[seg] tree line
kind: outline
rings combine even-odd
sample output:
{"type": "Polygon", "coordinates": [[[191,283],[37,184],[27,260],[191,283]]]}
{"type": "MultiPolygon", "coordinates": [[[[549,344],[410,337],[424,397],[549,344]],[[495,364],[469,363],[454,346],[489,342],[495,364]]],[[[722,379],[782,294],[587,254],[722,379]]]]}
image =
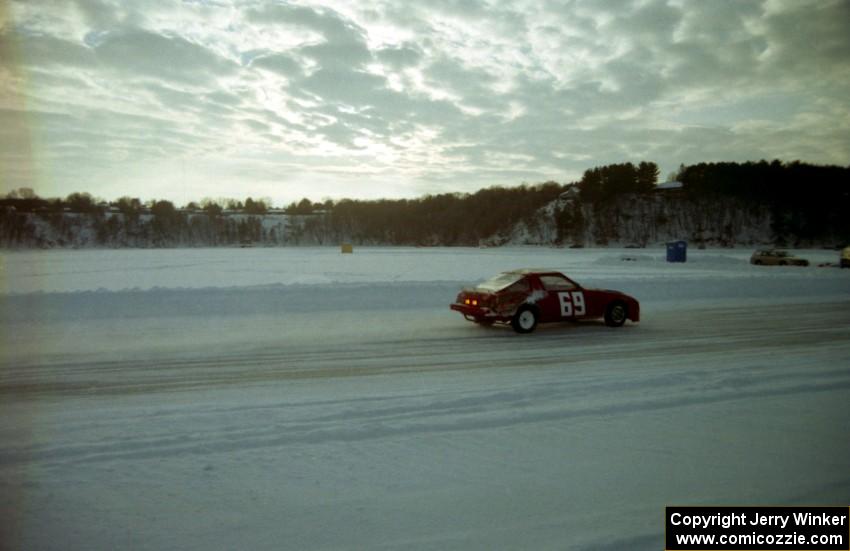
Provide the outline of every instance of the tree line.
{"type": "Polygon", "coordinates": [[[829,240],[843,242],[850,242],[850,167],[812,165],[798,161],[786,163],[776,160],[769,162],[763,160],[758,162],[734,163],[730,162],[706,163],[680,167],[677,176],[689,197],[697,200],[717,196],[733,197],[748,205],[763,205],[772,211],[772,229],[778,242],[792,242],[796,240],[829,240]]]}
{"type": "MultiPolygon", "coordinates": [[[[215,215],[221,214],[225,211],[257,215],[266,214],[271,207],[271,199],[254,199],[249,197],[244,201],[227,198],[216,199],[206,198],[198,202],[190,202],[179,208],[168,200],[151,200],[143,203],[139,198],[126,196],[110,202],[97,199],[87,192],[74,192],[63,198],[41,198],[30,188],[20,188],[10,192],[0,200],[0,208],[13,208],[18,212],[68,212],[98,215],[113,210],[129,216],[141,214],[165,213],[181,211],[188,212],[204,212],[215,215]]],[[[287,210],[294,210],[297,204],[293,203],[287,210]]]]}
{"type": "MultiPolygon", "coordinates": [[[[304,198],[278,211],[300,219],[300,223],[274,227],[259,220],[273,209],[270,199],[204,199],[179,208],[167,200],[142,201],[128,196],[107,203],[82,192],[73,193],[63,199],[42,199],[29,189],[18,189],[0,200],[0,245],[28,244],[27,237],[36,234],[33,215],[69,239],[86,220],[95,246],[210,246],[249,242],[274,245],[350,241],[357,243],[401,245],[475,245],[508,231],[521,221],[531,225],[540,222],[541,208],[560,198],[556,208],[547,212],[558,233],[554,241],[581,240],[590,214],[596,220],[608,218],[612,226],[602,233],[615,236],[615,225],[630,218],[628,196],[650,201],[657,189],[659,170],[654,162],[608,164],[586,170],[579,181],[565,184],[550,182],[512,187],[493,186],[471,193],[444,193],[409,199],[314,201],[304,198]],[[70,212],[82,215],[83,220],[62,216],[70,212]]],[[[850,167],[820,166],[798,162],[762,161],[742,163],[702,163],[681,167],[674,176],[683,184],[677,199],[709,208],[718,197],[746,208],[770,208],[775,240],[780,243],[804,240],[850,241],[850,167]]]]}
{"type": "Polygon", "coordinates": [[[397,245],[478,245],[480,241],[533,215],[536,210],[558,197],[567,187],[555,182],[513,187],[490,187],[471,194],[449,193],[425,196],[417,199],[381,200],[364,201],[356,200],[343,200],[334,204],[325,220],[329,234],[343,240],[367,243],[385,243],[397,245]]]}

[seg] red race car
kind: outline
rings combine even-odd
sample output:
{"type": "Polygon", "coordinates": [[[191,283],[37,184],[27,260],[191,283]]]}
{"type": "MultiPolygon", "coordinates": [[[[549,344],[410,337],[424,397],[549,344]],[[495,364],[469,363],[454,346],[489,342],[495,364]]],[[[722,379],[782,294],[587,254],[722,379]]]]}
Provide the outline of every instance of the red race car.
{"type": "Polygon", "coordinates": [[[606,324],[613,327],[622,326],[627,319],[637,323],[640,318],[639,302],[634,298],[618,291],[584,288],[558,271],[522,269],[502,273],[471,288],[466,288],[461,291],[450,308],[463,314],[466,319],[484,325],[496,323],[510,323],[518,333],[528,333],[534,330],[538,323],[603,318],[606,324]]]}

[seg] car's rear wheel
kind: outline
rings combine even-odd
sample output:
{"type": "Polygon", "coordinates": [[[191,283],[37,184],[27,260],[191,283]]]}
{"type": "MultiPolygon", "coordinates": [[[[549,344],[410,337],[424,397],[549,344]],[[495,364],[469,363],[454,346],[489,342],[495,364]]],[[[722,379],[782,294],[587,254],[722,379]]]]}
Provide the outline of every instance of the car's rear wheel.
{"type": "Polygon", "coordinates": [[[606,310],[604,318],[606,325],[613,327],[619,327],[623,325],[627,318],[627,306],[622,302],[617,301],[609,304],[606,310]]]}
{"type": "Polygon", "coordinates": [[[511,320],[511,324],[514,330],[518,333],[530,333],[535,329],[538,321],[537,313],[533,307],[525,306],[520,308],[511,320]]]}

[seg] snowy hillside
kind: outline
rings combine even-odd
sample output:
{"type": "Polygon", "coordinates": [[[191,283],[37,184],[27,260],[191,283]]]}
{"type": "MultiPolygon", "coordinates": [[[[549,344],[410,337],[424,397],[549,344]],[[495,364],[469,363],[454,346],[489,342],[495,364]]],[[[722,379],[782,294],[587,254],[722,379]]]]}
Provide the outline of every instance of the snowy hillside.
{"type": "MultiPolygon", "coordinates": [[[[662,549],[664,505],[840,504],[850,502],[850,423],[850,269],[751,267],[744,250],[693,250],[687,264],[667,264],[662,249],[626,250],[519,248],[467,249],[359,248],[345,256],[333,248],[298,248],[15,252],[0,256],[0,502],[5,542],[12,549],[662,549]],[[615,329],[596,323],[544,325],[529,336],[502,327],[480,328],[447,309],[460,287],[508,268],[549,265],[587,285],[624,290],[642,301],[642,322],[615,329]]],[[[834,251],[796,251],[814,264],[837,261],[834,251]]]]}
{"type": "Polygon", "coordinates": [[[0,210],[0,247],[13,249],[46,248],[157,248],[259,245],[273,246],[306,244],[321,244],[321,239],[315,239],[309,229],[317,217],[311,216],[278,214],[252,215],[238,213],[215,217],[196,213],[183,213],[169,220],[160,220],[150,213],[131,216],[109,212],[96,214],[66,213],[17,213],[0,210]]]}
{"type": "Polygon", "coordinates": [[[562,197],[540,208],[537,213],[490,240],[491,243],[518,245],[549,245],[557,242],[570,246],[589,246],[638,247],[657,246],[670,241],[685,240],[692,244],[713,247],[751,246],[773,244],[775,239],[771,227],[772,218],[768,209],[749,206],[735,200],[718,198],[696,202],[678,194],[674,191],[643,195],[631,195],[603,205],[581,202],[576,194],[565,193],[562,197]]]}
{"type": "MultiPolygon", "coordinates": [[[[555,200],[505,215],[489,226],[475,218],[480,212],[471,205],[447,207],[446,212],[458,211],[468,227],[464,229],[443,227],[458,217],[457,212],[446,219],[435,218],[433,212],[400,216],[382,205],[347,216],[331,213],[307,215],[268,214],[264,215],[230,214],[215,217],[204,214],[178,213],[164,220],[146,213],[132,218],[113,213],[87,215],[71,213],[59,214],[0,212],[0,248],[142,248],[232,246],[305,246],[353,242],[359,245],[539,245],[647,247],[661,245],[668,241],[684,239],[697,246],[726,247],[774,244],[771,210],[727,198],[691,200],[675,191],[636,195],[625,195],[604,203],[581,202],[574,186],[555,200]]],[[[801,246],[837,246],[845,243],[828,241],[804,242],[801,246]]]]}

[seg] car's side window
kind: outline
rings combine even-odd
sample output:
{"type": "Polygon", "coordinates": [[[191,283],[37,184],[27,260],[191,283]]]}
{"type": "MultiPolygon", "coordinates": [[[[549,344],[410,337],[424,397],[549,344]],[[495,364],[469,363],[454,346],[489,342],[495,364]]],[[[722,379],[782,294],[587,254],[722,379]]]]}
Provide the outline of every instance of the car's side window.
{"type": "Polygon", "coordinates": [[[505,292],[512,293],[526,293],[530,291],[530,285],[526,279],[521,279],[507,288],[505,292]]]}
{"type": "Polygon", "coordinates": [[[545,275],[540,277],[540,279],[545,289],[549,291],[558,291],[571,290],[577,287],[563,276],[551,275],[545,275]]]}

